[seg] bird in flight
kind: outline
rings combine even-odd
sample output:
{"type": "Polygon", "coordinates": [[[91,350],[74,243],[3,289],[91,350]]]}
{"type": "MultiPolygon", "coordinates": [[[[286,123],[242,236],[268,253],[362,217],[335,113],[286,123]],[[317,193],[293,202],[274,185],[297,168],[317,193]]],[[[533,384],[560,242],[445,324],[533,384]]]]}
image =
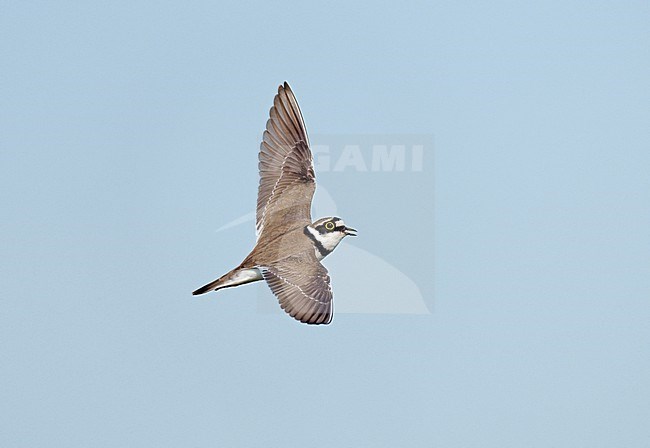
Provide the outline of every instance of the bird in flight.
{"type": "Polygon", "coordinates": [[[303,323],[312,324],[330,324],[333,314],[333,296],[327,269],[319,262],[335,249],[345,236],[356,236],[357,230],[346,226],[343,220],[337,217],[325,217],[312,222],[311,205],[316,186],[313,159],[303,118],[296,99],[287,82],[278,88],[260,147],[258,168],[260,176],[256,214],[256,226],[257,240],[255,247],[239,266],[217,279],[194,291],[193,296],[258,281],[265,280],[281,306],[289,315],[303,323]]]}

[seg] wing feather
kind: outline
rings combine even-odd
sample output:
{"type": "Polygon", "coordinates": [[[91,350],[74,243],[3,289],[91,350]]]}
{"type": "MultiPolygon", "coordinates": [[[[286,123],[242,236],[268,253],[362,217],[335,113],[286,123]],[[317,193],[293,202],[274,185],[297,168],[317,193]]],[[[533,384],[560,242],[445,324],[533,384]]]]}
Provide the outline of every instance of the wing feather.
{"type": "Polygon", "coordinates": [[[313,324],[330,324],[333,314],[333,296],[330,284],[330,278],[325,267],[312,255],[311,257],[303,256],[290,257],[272,265],[260,267],[263,276],[269,286],[278,299],[282,309],[296,319],[304,323],[313,324]]]}
{"type": "Polygon", "coordinates": [[[315,177],[313,167],[312,154],[309,148],[307,133],[299,106],[288,84],[284,83],[279,88],[269,115],[262,141],[260,145],[259,164],[260,181],[259,185],[256,218],[256,226],[258,241],[265,229],[274,228],[275,232],[286,231],[288,225],[296,226],[311,222],[311,202],[315,188],[315,177]],[[293,222],[286,222],[289,218],[293,222]]]}

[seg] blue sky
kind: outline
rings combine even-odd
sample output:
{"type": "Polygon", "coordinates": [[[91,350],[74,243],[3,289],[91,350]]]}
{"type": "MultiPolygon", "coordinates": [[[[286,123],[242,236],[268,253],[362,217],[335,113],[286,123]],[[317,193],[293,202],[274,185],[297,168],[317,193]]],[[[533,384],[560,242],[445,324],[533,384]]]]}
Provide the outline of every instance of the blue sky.
{"type": "MultiPolygon", "coordinates": [[[[234,446],[646,447],[650,412],[650,233],[649,5],[645,2],[435,2],[294,4],[258,2],[4,2],[0,19],[0,205],[0,273],[3,285],[0,319],[0,445],[9,447],[234,446]],[[350,253],[361,250],[376,254],[418,283],[430,314],[338,313],[330,327],[303,327],[280,313],[259,313],[259,301],[276,302],[263,283],[196,299],[189,292],[242,260],[255,240],[252,223],[217,232],[222,225],[251,211],[255,203],[257,147],[275,89],[285,79],[294,86],[311,136],[434,136],[423,173],[321,173],[319,179],[335,201],[338,213],[361,231],[358,239],[339,249],[325,263],[331,272],[354,269],[350,253]],[[390,233],[396,226],[407,228],[404,236],[390,233]]],[[[333,276],[335,297],[357,287],[353,274],[333,276]]]]}

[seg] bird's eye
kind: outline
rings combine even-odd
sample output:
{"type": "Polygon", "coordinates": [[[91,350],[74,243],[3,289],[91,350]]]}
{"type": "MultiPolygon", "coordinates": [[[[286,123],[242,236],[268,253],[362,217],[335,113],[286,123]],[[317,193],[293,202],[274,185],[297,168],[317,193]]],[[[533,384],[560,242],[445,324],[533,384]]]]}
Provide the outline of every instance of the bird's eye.
{"type": "Polygon", "coordinates": [[[326,222],[325,225],[325,229],[329,231],[330,231],[334,230],[335,226],[336,225],[332,222],[326,222]]]}

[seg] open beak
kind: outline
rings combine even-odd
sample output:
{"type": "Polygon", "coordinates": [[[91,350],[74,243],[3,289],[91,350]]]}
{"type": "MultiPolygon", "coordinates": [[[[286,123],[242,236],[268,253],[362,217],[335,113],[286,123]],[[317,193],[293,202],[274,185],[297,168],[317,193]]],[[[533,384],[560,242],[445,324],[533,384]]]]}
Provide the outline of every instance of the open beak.
{"type": "Polygon", "coordinates": [[[344,233],[349,236],[357,236],[357,230],[352,228],[347,227],[344,229],[344,233]]]}

